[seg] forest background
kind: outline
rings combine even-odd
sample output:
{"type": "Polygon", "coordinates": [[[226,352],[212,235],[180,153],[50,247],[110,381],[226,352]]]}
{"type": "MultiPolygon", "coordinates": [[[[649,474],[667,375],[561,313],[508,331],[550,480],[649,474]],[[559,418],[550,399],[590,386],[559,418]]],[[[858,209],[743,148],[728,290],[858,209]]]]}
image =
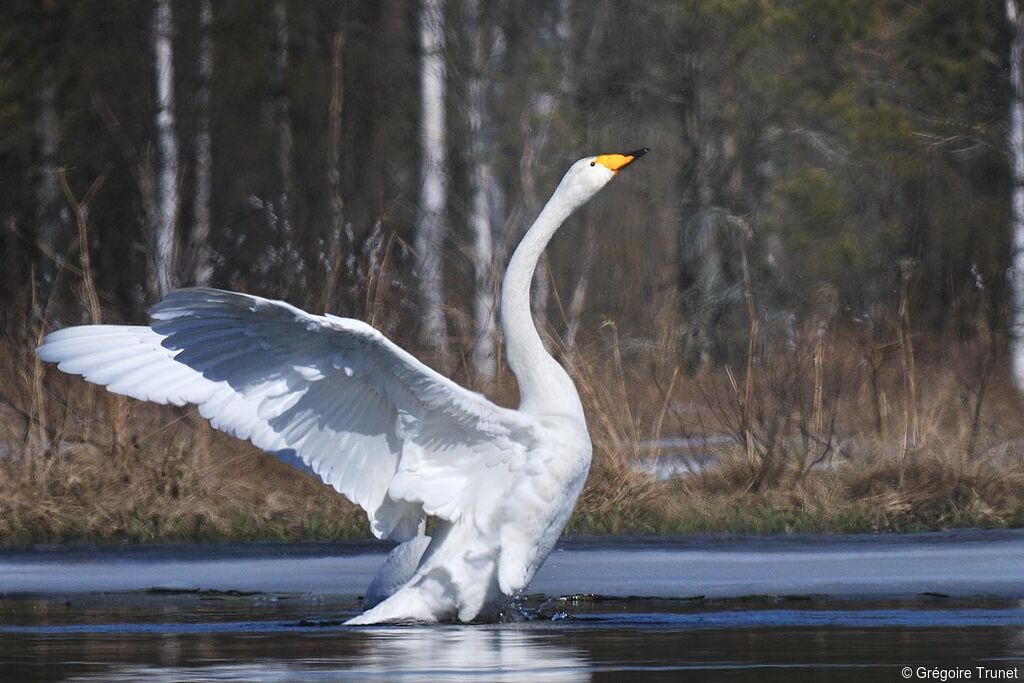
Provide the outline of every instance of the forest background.
{"type": "Polygon", "coordinates": [[[1024,238],[1024,135],[1020,89],[1024,33],[1016,0],[588,0],[106,1],[14,0],[0,7],[0,542],[360,537],[366,520],[335,493],[244,444],[212,432],[192,410],[150,406],[110,396],[38,362],[31,350],[53,328],[89,322],[142,322],[147,308],[173,287],[201,284],[243,291],[366,320],[435,367],[506,405],[515,405],[515,384],[502,359],[493,305],[506,258],[566,168],[580,156],[649,146],[653,150],[569,222],[552,244],[535,282],[535,315],[550,347],[581,387],[595,444],[595,464],[569,532],[862,531],[1024,524],[1024,430],[1021,421],[1018,257],[1024,238]]]}

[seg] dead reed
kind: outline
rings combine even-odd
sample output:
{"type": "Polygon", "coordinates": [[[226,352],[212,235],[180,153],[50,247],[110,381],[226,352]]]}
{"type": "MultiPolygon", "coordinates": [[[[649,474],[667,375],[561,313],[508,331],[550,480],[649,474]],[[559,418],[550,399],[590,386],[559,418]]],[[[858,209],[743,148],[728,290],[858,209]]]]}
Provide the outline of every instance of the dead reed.
{"type": "MultiPolygon", "coordinates": [[[[623,341],[614,322],[606,322],[594,338],[557,349],[576,379],[586,407],[595,450],[591,475],[569,526],[568,533],[629,533],[873,531],[1024,525],[1024,427],[1020,422],[1021,399],[1009,383],[998,335],[978,334],[966,341],[915,337],[907,309],[894,316],[838,324],[827,290],[815,316],[779,335],[751,307],[747,352],[739,363],[682,370],[673,344],[679,332],[667,320],[653,339],[623,341]],[[649,473],[657,462],[674,464],[679,473],[662,479],[649,473]],[[662,438],[684,439],[682,453],[662,438]]],[[[329,488],[238,441],[213,431],[193,411],[110,398],[104,391],[38,363],[31,351],[47,318],[46,305],[36,306],[35,324],[7,333],[0,345],[0,544],[78,542],[357,538],[369,535],[362,513],[329,488]]],[[[515,402],[514,381],[503,367],[490,392],[506,405],[515,402]]]]}

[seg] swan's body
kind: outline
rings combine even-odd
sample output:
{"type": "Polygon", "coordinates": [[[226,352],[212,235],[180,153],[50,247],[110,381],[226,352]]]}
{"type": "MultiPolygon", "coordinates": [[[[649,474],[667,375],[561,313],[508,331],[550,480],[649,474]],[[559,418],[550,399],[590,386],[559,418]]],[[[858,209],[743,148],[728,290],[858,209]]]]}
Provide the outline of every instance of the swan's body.
{"type": "Polygon", "coordinates": [[[366,612],[348,622],[354,624],[406,621],[472,620],[489,617],[529,583],[567,522],[590,469],[591,445],[580,400],[569,375],[545,350],[529,313],[530,282],[540,255],[560,224],[641,152],[585,158],[572,166],[515,252],[504,277],[501,312],[508,362],[520,383],[520,409],[505,409],[439,375],[360,320],[308,314],[283,302],[213,289],[175,290],[151,310],[151,326],[94,325],[68,328],[48,335],[38,350],[40,357],[117,393],[164,404],[195,404],[213,426],[247,440],[295,466],[309,470],[366,510],[374,535],[399,541],[366,593],[366,612]],[[430,536],[425,535],[426,516],[438,518],[430,536]]]}

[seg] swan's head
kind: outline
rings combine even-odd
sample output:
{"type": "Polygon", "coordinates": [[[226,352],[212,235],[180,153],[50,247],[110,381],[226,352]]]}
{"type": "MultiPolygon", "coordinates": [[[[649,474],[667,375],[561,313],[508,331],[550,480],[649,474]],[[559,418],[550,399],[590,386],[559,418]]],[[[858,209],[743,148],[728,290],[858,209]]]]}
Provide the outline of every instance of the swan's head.
{"type": "Polygon", "coordinates": [[[610,181],[620,171],[648,152],[648,148],[642,148],[631,152],[606,154],[586,157],[576,162],[569,168],[560,184],[559,191],[564,191],[573,197],[576,206],[587,201],[610,181]]]}

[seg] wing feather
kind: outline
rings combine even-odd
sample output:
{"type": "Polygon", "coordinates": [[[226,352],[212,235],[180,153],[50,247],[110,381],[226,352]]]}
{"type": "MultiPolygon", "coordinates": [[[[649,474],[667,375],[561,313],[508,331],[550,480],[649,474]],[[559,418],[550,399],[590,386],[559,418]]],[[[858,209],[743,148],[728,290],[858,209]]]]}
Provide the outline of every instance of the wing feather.
{"type": "Polygon", "coordinates": [[[424,515],[435,515],[451,521],[474,514],[481,525],[503,493],[493,490],[501,474],[521,469],[535,425],[526,415],[499,407],[437,373],[363,322],[332,316],[315,316],[280,301],[211,289],[189,289],[173,292],[151,310],[152,326],[75,326],[50,333],[38,350],[40,357],[117,393],[160,403],[195,404],[214,427],[249,441],[294,466],[307,469],[367,511],[375,535],[403,540],[415,534],[424,515]]]}

